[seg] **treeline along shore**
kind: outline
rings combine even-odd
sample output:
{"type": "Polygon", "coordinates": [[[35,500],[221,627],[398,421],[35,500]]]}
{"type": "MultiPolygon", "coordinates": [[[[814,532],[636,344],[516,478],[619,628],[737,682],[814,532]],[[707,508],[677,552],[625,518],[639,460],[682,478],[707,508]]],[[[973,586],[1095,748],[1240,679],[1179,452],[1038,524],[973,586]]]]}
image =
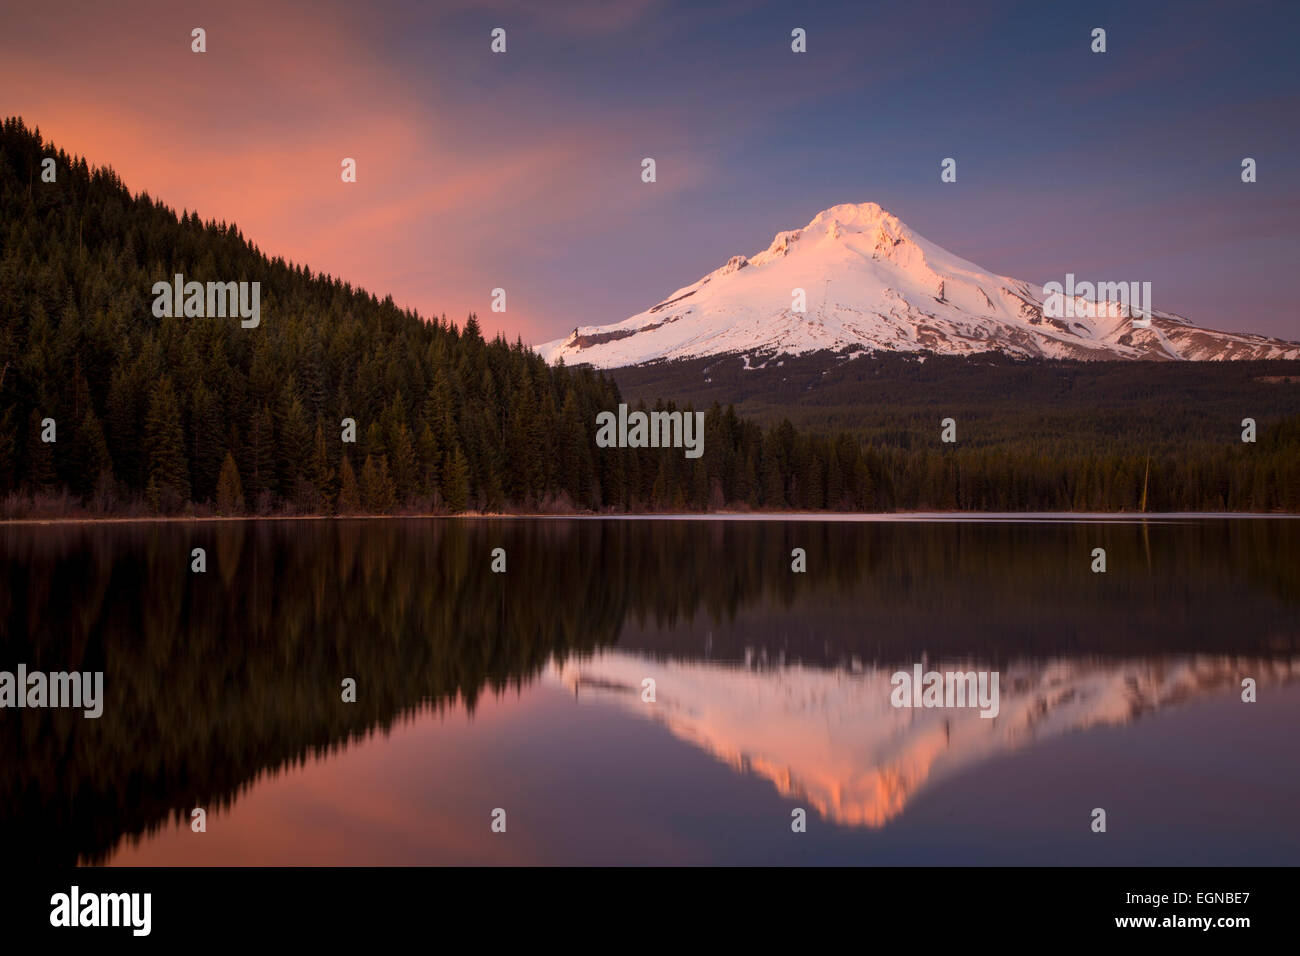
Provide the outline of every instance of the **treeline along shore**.
{"type": "MultiPolygon", "coordinates": [[[[465,512],[691,512],[713,510],[1300,511],[1300,416],[1293,386],[1259,408],[1219,402],[1222,441],[1179,443],[1176,427],[1158,441],[1118,419],[1087,442],[1058,443],[1027,417],[1018,431],[1010,409],[980,438],[978,413],[957,420],[957,442],[941,442],[940,420],[899,419],[897,410],[865,404],[830,424],[740,413],[730,404],[638,398],[628,403],[641,411],[704,411],[702,454],[688,458],[680,448],[598,447],[596,418],[626,401],[613,377],[587,369],[550,366],[518,340],[485,339],[473,314],[460,326],[442,317],[426,318],[332,277],[263,253],[233,225],[173,211],[145,193],[133,195],[114,172],[60,151],[17,118],[0,127],[0,518],[189,515],[451,514],[465,512]],[[232,290],[224,315],[205,315],[213,283],[232,290]],[[1259,421],[1256,441],[1242,442],[1236,422],[1251,414],[1259,421]],[[170,288],[164,310],[154,289],[170,288]],[[197,285],[192,298],[178,276],[197,285]]],[[[1278,363],[1284,382],[1298,363],[1278,363]]]]}

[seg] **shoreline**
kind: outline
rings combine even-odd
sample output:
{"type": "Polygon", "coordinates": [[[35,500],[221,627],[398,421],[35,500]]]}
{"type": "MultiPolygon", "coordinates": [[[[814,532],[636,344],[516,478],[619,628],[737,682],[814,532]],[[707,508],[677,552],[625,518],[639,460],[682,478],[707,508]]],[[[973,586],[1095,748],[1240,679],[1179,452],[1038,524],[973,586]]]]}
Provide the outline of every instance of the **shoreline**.
{"type": "Polygon", "coordinates": [[[783,521],[849,523],[1141,523],[1152,521],[1184,521],[1238,519],[1300,519],[1300,513],[1276,512],[956,512],[930,511],[901,512],[719,512],[594,514],[504,513],[308,515],[196,516],[127,516],[0,519],[0,526],[150,524],[261,522],[362,521],[532,520],[719,521],[783,521]]]}

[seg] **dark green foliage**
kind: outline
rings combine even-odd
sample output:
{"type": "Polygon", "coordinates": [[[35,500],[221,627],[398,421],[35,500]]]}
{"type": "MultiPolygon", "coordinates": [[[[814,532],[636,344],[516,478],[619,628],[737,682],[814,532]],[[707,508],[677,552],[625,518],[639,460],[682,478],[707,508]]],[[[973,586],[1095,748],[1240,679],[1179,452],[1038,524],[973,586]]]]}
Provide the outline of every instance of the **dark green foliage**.
{"type": "Polygon", "coordinates": [[[163,375],[156,382],[151,394],[145,432],[145,439],[149,465],[146,496],[155,510],[174,511],[189,499],[190,491],[179,405],[169,378],[163,375]]]}
{"type": "Polygon", "coordinates": [[[767,428],[758,472],[762,502],[770,507],[807,508],[812,485],[825,475],[826,507],[836,509],[829,448],[795,430],[838,435],[832,445],[844,473],[839,484],[852,486],[845,508],[890,509],[1140,511],[1146,474],[1146,511],[1300,511],[1300,362],[1092,362],[1018,360],[997,354],[963,357],[886,353],[852,358],[819,353],[748,368],[740,358],[712,358],[620,369],[611,373],[626,396],[673,395],[698,407],[715,402],[735,402],[738,411],[767,428]],[[957,423],[957,444],[940,443],[940,421],[951,416],[957,423]],[[1258,442],[1242,443],[1242,419],[1258,421],[1258,442]],[[827,466],[825,472],[810,468],[807,449],[827,466]]]}
{"type": "Polygon", "coordinates": [[[550,368],[519,342],[485,341],[473,316],[462,331],[443,318],[429,321],[340,281],[262,254],[233,226],[173,212],[144,194],[133,197],[113,172],[57,152],[18,120],[7,120],[0,131],[0,413],[0,494],[68,489],[88,504],[101,475],[116,485],[117,499],[167,511],[215,502],[224,460],[234,458],[248,509],[256,513],[334,512],[341,491],[348,509],[537,506],[564,497],[591,507],[599,476],[593,424],[597,411],[618,404],[617,390],[602,377],[550,368]],[[260,281],[263,311],[261,327],[243,330],[236,319],[154,318],[152,285],[179,273],[198,281],[260,281]],[[544,461],[564,433],[567,472],[549,474],[544,461]],[[338,441],[343,417],[358,421],[359,448],[338,441]],[[40,160],[50,154],[58,160],[58,182],[40,182],[40,160]],[[59,443],[40,442],[40,422],[48,416],[58,422],[59,443]],[[370,489],[363,488],[365,459],[372,458],[370,489]]]}
{"type": "Polygon", "coordinates": [[[341,459],[340,472],[340,488],[337,506],[337,513],[344,515],[351,515],[359,513],[361,509],[361,496],[359,487],[349,458],[345,456],[341,459]]]}
{"type": "MultiPolygon", "coordinates": [[[[69,493],[92,511],[205,509],[260,514],[522,509],[648,511],[736,508],[797,509],[1130,510],[1152,510],[1300,510],[1300,400],[1291,384],[1269,385],[1272,401],[1247,389],[1219,387],[1229,376],[1266,371],[1209,369],[1197,380],[1158,365],[1029,365],[1007,361],[856,359],[822,376],[794,359],[779,371],[741,371],[738,362],[719,361],[706,376],[692,363],[616,373],[633,395],[675,395],[681,403],[635,402],[642,411],[707,408],[703,457],[688,460],[680,449],[603,449],[596,446],[596,416],[623,400],[613,379],[584,368],[551,367],[520,342],[485,341],[474,315],[460,328],[442,317],[429,320],[335,279],[263,254],[233,226],[176,213],[144,194],[133,197],[114,173],[56,151],[16,119],[0,127],[0,500],[5,514],[23,514],[25,497],[69,493]],[[152,285],[180,273],[191,280],[261,282],[262,324],[249,330],[230,318],[155,318],[152,285]],[[1238,422],[1248,414],[1261,422],[1258,444],[1240,443],[1238,422]],[[959,444],[939,444],[939,417],[957,417],[959,444]],[[40,182],[40,160],[50,154],[58,160],[58,182],[40,182]],[[357,421],[357,444],[340,441],[343,418],[357,421]],[[40,441],[44,418],[58,422],[58,443],[40,441]],[[742,401],[743,420],[719,399],[742,401]]],[[[1292,374],[1295,363],[1275,363],[1279,374],[1292,374]]]]}
{"type": "Polygon", "coordinates": [[[217,486],[216,497],[217,510],[221,514],[229,516],[241,514],[244,508],[244,501],[241,481],[237,466],[232,455],[227,453],[222,466],[217,486]]]}

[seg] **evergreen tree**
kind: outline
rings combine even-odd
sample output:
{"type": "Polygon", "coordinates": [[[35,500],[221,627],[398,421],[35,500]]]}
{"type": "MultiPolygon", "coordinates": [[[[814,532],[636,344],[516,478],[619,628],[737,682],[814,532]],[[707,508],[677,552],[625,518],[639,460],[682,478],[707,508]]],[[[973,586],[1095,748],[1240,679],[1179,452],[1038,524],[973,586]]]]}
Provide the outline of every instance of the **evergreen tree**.
{"type": "Polygon", "coordinates": [[[439,483],[439,464],[443,459],[433,426],[426,421],[422,426],[419,439],[417,456],[420,463],[420,476],[417,485],[418,495],[433,499],[440,494],[439,483]]]}
{"type": "Polygon", "coordinates": [[[112,464],[104,434],[92,405],[87,402],[76,432],[74,451],[75,472],[74,477],[74,489],[86,499],[93,494],[98,483],[106,477],[111,483],[112,473],[112,464]]]}
{"type": "Polygon", "coordinates": [[[321,513],[329,514],[335,509],[337,493],[335,472],[330,463],[328,448],[325,439],[323,426],[318,422],[314,435],[311,471],[311,481],[321,513]]]}
{"type": "Polygon", "coordinates": [[[190,451],[192,493],[195,501],[210,500],[215,493],[221,470],[229,450],[225,441],[227,424],[216,395],[203,381],[198,381],[193,390],[190,419],[191,423],[190,437],[187,444],[190,451]]]}
{"type": "Polygon", "coordinates": [[[455,445],[447,457],[444,466],[443,495],[448,508],[454,512],[464,511],[467,505],[469,496],[469,484],[468,463],[459,445],[455,445]]]}
{"type": "MultiPolygon", "coordinates": [[[[27,449],[28,471],[28,484],[34,491],[53,491],[56,479],[52,444],[44,441],[43,436],[44,429],[43,418],[38,410],[33,407],[29,419],[27,449]]],[[[57,421],[55,437],[57,438],[57,421]]]]}
{"type": "Polygon", "coordinates": [[[10,491],[16,484],[17,446],[14,406],[0,409],[0,492],[10,491]]]}
{"type": "Polygon", "coordinates": [[[157,380],[150,394],[149,410],[145,423],[145,446],[148,458],[148,480],[146,495],[153,510],[168,512],[176,510],[189,500],[190,492],[189,474],[179,405],[170,377],[164,375],[157,380]]]}
{"type": "Polygon", "coordinates": [[[392,478],[395,488],[395,498],[401,504],[407,503],[416,492],[419,473],[419,464],[410,431],[404,421],[398,421],[394,424],[392,444],[393,449],[392,478]]]}
{"type": "Polygon", "coordinates": [[[245,506],[243,490],[238,468],[233,455],[228,452],[223,462],[216,490],[216,503],[218,512],[223,515],[230,516],[242,514],[245,506]]]}
{"type": "Polygon", "coordinates": [[[276,431],[276,456],[280,487],[285,494],[294,494],[296,504],[301,508],[311,508],[311,502],[302,499],[311,455],[313,451],[312,434],[302,399],[298,395],[291,379],[287,384],[281,397],[279,422],[276,431]]]}
{"type": "Polygon", "coordinates": [[[277,460],[272,417],[267,407],[263,405],[254,414],[250,423],[246,450],[247,462],[244,470],[248,477],[247,488],[259,513],[268,507],[271,498],[277,490],[276,472],[277,460]]]}
{"type": "Polygon", "coordinates": [[[349,458],[345,455],[340,462],[340,486],[338,502],[338,513],[342,515],[352,515],[360,512],[362,505],[360,491],[356,477],[349,458]]]}
{"type": "Polygon", "coordinates": [[[395,485],[391,476],[386,455],[382,455],[377,458],[368,455],[363,466],[360,490],[364,507],[367,512],[378,514],[388,514],[395,510],[397,502],[395,485]]]}

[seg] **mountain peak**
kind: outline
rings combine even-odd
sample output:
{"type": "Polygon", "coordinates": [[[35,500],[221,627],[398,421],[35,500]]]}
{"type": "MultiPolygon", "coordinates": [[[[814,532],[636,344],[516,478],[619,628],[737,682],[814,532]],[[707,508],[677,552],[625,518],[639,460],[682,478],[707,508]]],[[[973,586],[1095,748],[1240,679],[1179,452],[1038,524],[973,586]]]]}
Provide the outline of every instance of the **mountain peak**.
{"type": "Polygon", "coordinates": [[[808,224],[807,228],[811,229],[819,225],[835,222],[847,225],[865,226],[880,223],[885,223],[895,227],[903,225],[895,216],[875,202],[836,204],[818,213],[808,224]]]}
{"type": "Polygon", "coordinates": [[[914,233],[894,215],[875,202],[837,204],[820,212],[802,229],[778,232],[766,250],[749,260],[749,264],[759,265],[787,255],[794,251],[813,249],[819,242],[828,240],[849,244],[877,258],[891,256],[897,246],[914,243],[914,233]]]}
{"type": "Polygon", "coordinates": [[[846,234],[867,234],[875,243],[894,245],[911,240],[913,236],[911,230],[894,215],[873,201],[857,204],[842,204],[831,207],[817,214],[803,231],[806,235],[823,231],[831,238],[840,238],[846,234]]]}

